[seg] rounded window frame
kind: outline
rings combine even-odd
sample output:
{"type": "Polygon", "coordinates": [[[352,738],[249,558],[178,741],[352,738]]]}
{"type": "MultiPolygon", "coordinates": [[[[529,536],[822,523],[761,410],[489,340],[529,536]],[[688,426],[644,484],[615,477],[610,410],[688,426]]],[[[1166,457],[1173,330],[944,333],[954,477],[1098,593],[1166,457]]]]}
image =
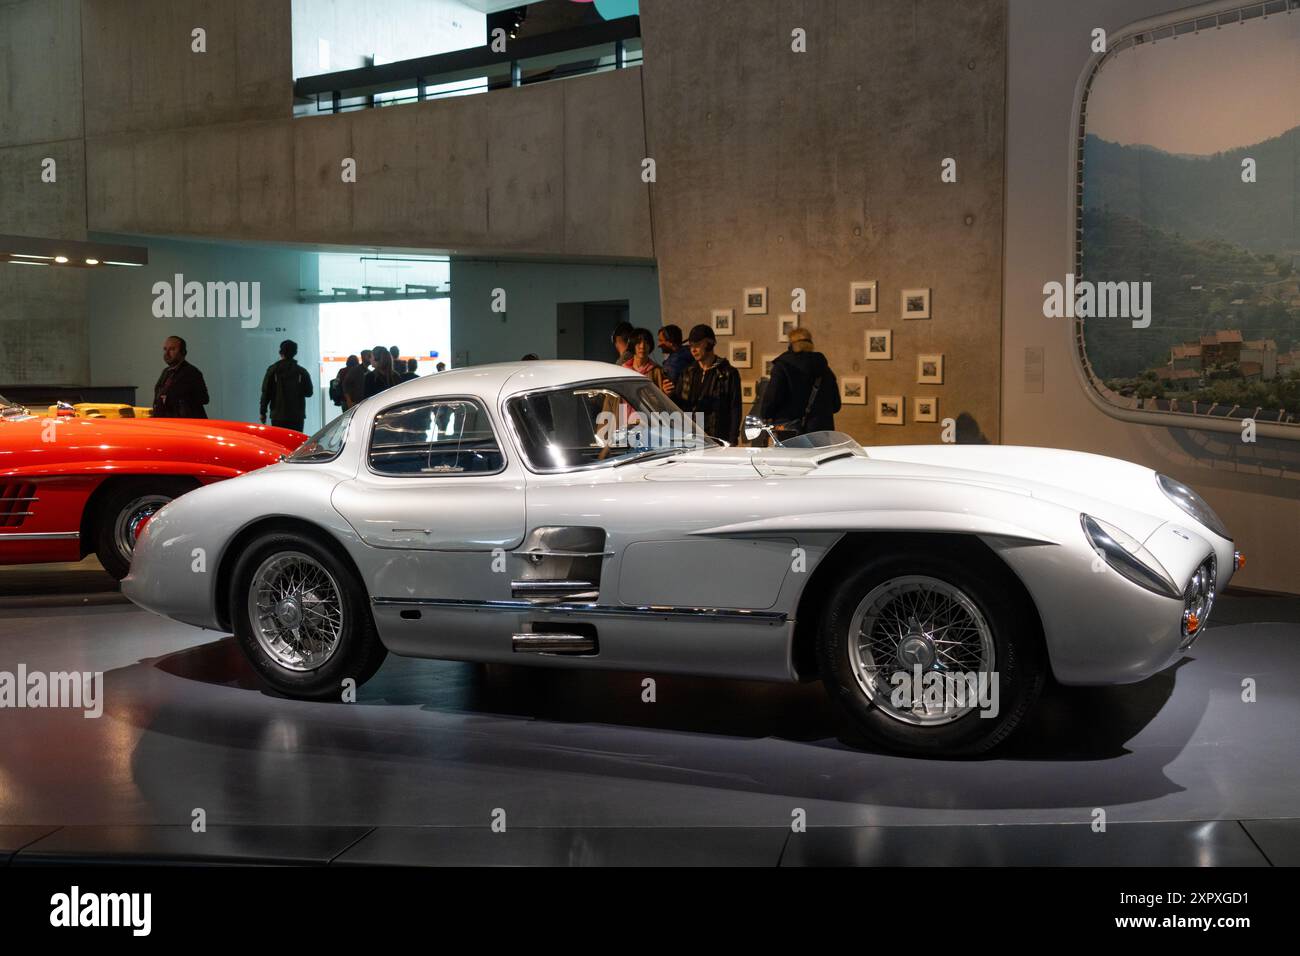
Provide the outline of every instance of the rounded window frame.
{"type": "Polygon", "coordinates": [[[364,447],[360,449],[362,462],[368,473],[373,477],[397,480],[424,479],[479,479],[501,475],[509,469],[511,459],[501,438],[501,431],[486,402],[479,396],[467,394],[447,394],[408,399],[385,406],[372,414],[366,424],[364,447]],[[490,427],[495,444],[502,460],[500,467],[496,470],[467,473],[438,472],[413,474],[396,474],[375,470],[371,463],[371,452],[376,421],[380,416],[397,409],[427,404],[447,403],[462,402],[473,404],[484,417],[490,427]]]}
{"type": "MultiPolygon", "coordinates": [[[[1260,13],[1262,19],[1281,14],[1300,15],[1300,10],[1289,6],[1291,0],[1257,0],[1247,3],[1236,0],[1217,0],[1133,22],[1108,35],[1105,52],[1091,54],[1076,84],[1071,113],[1067,201],[1070,227],[1070,265],[1078,282],[1086,280],[1082,267],[1083,245],[1083,201],[1084,177],[1083,154],[1086,135],[1087,100],[1094,80],[1107,59],[1134,46],[1175,37],[1185,32],[1201,32],[1198,22],[1213,17],[1217,28],[1243,22],[1242,11],[1267,8],[1276,2],[1288,3],[1282,11],[1260,13]],[[1235,13],[1236,18],[1225,23],[1217,19],[1235,13]],[[1180,31],[1179,27],[1191,23],[1193,29],[1180,31]]],[[[1076,317],[1069,320],[1067,330],[1071,360],[1083,391],[1091,403],[1109,417],[1129,423],[1164,427],[1239,434],[1246,419],[1210,417],[1191,413],[1129,407],[1109,400],[1107,395],[1110,391],[1094,373],[1087,355],[1083,319],[1076,317]]],[[[1255,426],[1256,435],[1300,441],[1300,422],[1257,422],[1255,426]]]]}

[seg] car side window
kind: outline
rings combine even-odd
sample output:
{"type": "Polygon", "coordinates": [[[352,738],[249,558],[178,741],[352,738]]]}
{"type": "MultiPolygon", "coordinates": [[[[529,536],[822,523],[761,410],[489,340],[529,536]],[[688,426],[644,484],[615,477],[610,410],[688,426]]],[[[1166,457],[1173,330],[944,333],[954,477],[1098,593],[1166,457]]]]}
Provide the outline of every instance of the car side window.
{"type": "Polygon", "coordinates": [[[505,461],[486,411],[477,402],[467,399],[435,399],[413,402],[391,407],[376,415],[369,444],[369,464],[372,471],[380,475],[411,476],[490,474],[503,470],[505,461]]]}

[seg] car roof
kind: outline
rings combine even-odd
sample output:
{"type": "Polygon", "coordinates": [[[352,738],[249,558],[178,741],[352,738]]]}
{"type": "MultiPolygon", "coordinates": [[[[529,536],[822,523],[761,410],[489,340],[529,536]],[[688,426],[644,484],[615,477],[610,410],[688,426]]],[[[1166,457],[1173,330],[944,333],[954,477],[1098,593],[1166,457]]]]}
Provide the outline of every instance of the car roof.
{"type": "Polygon", "coordinates": [[[535,360],[472,366],[422,376],[383,391],[385,404],[395,399],[410,400],[447,394],[476,395],[486,398],[503,397],[522,392],[561,386],[565,384],[612,378],[641,378],[641,374],[613,363],[575,360],[535,360]]]}

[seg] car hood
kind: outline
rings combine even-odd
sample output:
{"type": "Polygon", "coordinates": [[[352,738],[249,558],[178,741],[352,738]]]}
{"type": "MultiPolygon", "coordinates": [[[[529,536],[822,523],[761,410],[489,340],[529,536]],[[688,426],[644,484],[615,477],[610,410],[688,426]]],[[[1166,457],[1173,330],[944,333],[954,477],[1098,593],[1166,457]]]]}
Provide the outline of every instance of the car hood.
{"type": "Polygon", "coordinates": [[[899,480],[928,482],[981,487],[1033,498],[1091,515],[1112,523],[1143,542],[1167,521],[1187,522],[1189,518],[1162,494],[1151,469],[1121,460],[1087,453],[1034,447],[991,445],[939,445],[873,446],[865,450],[843,445],[809,449],[773,448],[711,448],[648,465],[646,477],[653,480],[686,479],[736,480],[743,477],[776,478],[899,480]]]}
{"type": "Polygon", "coordinates": [[[187,462],[214,467],[213,476],[228,476],[269,465],[294,448],[305,436],[287,429],[274,429],[243,423],[204,420],[106,419],[68,417],[7,419],[0,423],[0,473],[51,473],[56,470],[115,468],[134,462],[187,462]]]}

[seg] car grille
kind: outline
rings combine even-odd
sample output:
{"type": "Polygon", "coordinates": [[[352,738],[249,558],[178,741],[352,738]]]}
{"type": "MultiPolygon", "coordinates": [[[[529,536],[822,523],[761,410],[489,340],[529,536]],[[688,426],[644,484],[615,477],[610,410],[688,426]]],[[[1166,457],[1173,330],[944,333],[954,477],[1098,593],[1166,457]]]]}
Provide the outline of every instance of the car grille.
{"type": "Polygon", "coordinates": [[[1216,597],[1217,577],[1217,564],[1215,556],[1211,554],[1197,568],[1184,590],[1183,639],[1179,649],[1189,648],[1205,629],[1216,597]],[[1189,624],[1193,614],[1198,624],[1195,629],[1189,631],[1189,624]]]}

